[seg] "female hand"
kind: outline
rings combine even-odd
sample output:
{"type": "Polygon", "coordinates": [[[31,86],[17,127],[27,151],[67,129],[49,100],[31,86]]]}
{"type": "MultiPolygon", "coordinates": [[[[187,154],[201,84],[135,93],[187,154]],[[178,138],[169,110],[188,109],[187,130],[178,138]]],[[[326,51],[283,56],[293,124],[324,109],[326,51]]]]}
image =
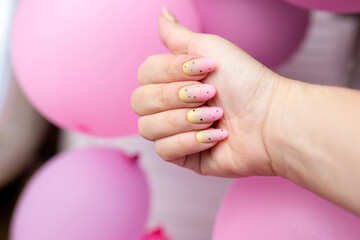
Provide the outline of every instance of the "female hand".
{"type": "Polygon", "coordinates": [[[165,160],[183,166],[201,174],[228,177],[234,177],[254,175],[276,175],[276,163],[270,160],[265,139],[268,130],[266,126],[271,100],[280,81],[280,77],[252,58],[239,48],[223,38],[213,35],[193,33],[176,22],[174,17],[165,9],[158,20],[160,37],[172,54],[150,56],[140,67],[138,73],[138,80],[142,86],[135,91],[132,96],[132,106],[134,111],[141,116],[138,124],[140,133],[144,138],[155,141],[156,152],[165,160]],[[217,92],[215,96],[215,87],[217,92]]]}
{"type": "Polygon", "coordinates": [[[360,216],[360,123],[360,92],[343,88],[313,85],[300,82],[279,76],[268,69],[231,43],[217,36],[193,33],[177,23],[172,15],[166,10],[159,18],[159,31],[161,39],[174,55],[159,55],[148,58],[139,69],[138,78],[142,86],[133,93],[132,102],[134,111],[142,116],[139,121],[139,131],[145,138],[155,141],[155,148],[163,159],[193,170],[201,174],[228,177],[236,177],[258,175],[276,175],[284,177],[309,190],[347,209],[360,216]],[[209,127],[220,129],[208,131],[209,127]]]}

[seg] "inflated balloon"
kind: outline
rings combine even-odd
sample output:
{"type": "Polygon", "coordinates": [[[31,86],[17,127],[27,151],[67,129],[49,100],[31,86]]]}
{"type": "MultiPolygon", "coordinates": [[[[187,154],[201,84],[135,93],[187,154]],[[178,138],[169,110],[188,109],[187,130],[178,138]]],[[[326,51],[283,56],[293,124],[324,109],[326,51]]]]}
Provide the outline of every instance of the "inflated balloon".
{"type": "Polygon", "coordinates": [[[219,35],[231,41],[268,67],[273,67],[285,61],[297,48],[301,42],[307,29],[308,19],[308,11],[293,6],[281,0],[196,0],[194,2],[199,12],[203,25],[204,32],[219,35]]]}
{"type": "Polygon", "coordinates": [[[339,13],[355,13],[360,12],[360,1],[358,0],[284,0],[297,6],[302,7],[309,9],[313,9],[329,11],[339,13]]]}
{"type": "Polygon", "coordinates": [[[236,180],[233,182],[222,203],[216,221],[213,236],[213,240],[235,240],[242,239],[261,240],[265,239],[272,240],[286,240],[321,239],[332,240],[343,239],[352,240],[359,239],[360,233],[360,219],[333,204],[294,184],[286,180],[276,177],[252,177],[236,180]]]}
{"type": "Polygon", "coordinates": [[[137,133],[137,118],[131,109],[130,98],[132,91],[138,86],[137,79],[137,69],[144,60],[150,55],[167,51],[158,37],[157,24],[157,18],[164,4],[172,9],[181,23],[195,31],[200,30],[199,21],[192,0],[175,1],[171,0],[68,0],[21,0],[15,18],[12,37],[12,58],[16,74],[25,93],[37,109],[52,122],[65,129],[83,132],[89,134],[109,137],[137,133]]]}
{"type": "Polygon", "coordinates": [[[149,193],[147,183],[143,173],[136,163],[136,159],[127,157],[117,150],[105,148],[90,148],[61,154],[55,157],[39,170],[26,186],[17,204],[11,225],[11,240],[56,240],[60,239],[73,240],[97,240],[101,239],[112,240],[126,239],[131,240],[139,240],[142,236],[148,212],[149,193]]]}

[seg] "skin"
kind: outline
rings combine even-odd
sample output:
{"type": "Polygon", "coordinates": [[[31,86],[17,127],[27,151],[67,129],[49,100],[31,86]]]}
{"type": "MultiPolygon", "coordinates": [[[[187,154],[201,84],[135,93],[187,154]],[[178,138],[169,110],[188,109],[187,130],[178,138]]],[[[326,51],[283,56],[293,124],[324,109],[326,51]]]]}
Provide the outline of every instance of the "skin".
{"type": "Polygon", "coordinates": [[[193,33],[176,22],[169,20],[163,13],[158,20],[160,38],[173,54],[151,56],[139,67],[138,78],[141,85],[132,95],[132,106],[134,111],[141,116],[139,120],[139,132],[144,138],[154,141],[156,151],[165,160],[192,170],[200,174],[232,178],[258,175],[267,176],[281,176],[347,209],[360,216],[360,135],[360,93],[353,90],[307,84],[280,76],[265,67],[236,46],[221,37],[213,35],[193,33]],[[198,82],[214,85],[218,93],[208,102],[184,103],[179,99],[178,92],[182,86],[200,83],[198,82]],[[221,107],[224,111],[223,117],[214,123],[200,124],[191,123],[186,117],[187,110],[204,105],[221,107]],[[190,59],[202,56],[214,59],[217,67],[212,73],[195,76],[187,76],[182,70],[183,63],[190,59]],[[209,128],[225,129],[229,132],[228,139],[213,143],[199,143],[195,137],[197,132],[209,128]]]}

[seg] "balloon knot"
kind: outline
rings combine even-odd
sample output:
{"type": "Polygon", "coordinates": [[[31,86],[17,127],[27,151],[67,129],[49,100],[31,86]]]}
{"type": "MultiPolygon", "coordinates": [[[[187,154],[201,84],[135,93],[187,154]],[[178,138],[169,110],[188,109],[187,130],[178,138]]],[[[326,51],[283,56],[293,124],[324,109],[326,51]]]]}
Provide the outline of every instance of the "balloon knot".
{"type": "Polygon", "coordinates": [[[164,231],[162,227],[158,227],[154,229],[145,234],[141,240],[172,240],[166,236],[165,237],[164,231]]]}
{"type": "Polygon", "coordinates": [[[139,157],[139,155],[137,154],[134,155],[129,157],[129,160],[134,163],[138,163],[139,157]]]}

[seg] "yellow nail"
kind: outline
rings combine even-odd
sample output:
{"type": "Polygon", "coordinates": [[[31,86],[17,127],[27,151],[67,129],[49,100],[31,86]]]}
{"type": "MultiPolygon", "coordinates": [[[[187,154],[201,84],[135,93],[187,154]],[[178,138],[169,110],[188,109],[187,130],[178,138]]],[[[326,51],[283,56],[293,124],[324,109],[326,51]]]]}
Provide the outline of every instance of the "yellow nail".
{"type": "Polygon", "coordinates": [[[188,120],[192,123],[196,123],[194,114],[195,110],[196,109],[192,109],[188,111],[187,116],[188,120]]]}
{"type": "Polygon", "coordinates": [[[197,132],[196,134],[196,138],[198,142],[203,143],[204,141],[202,140],[204,140],[203,136],[203,132],[197,132]]]}
{"type": "Polygon", "coordinates": [[[191,76],[203,75],[208,73],[214,70],[215,66],[215,62],[213,59],[209,58],[198,58],[196,59],[192,59],[184,63],[182,69],[183,67],[183,71],[186,75],[191,76]]]}
{"type": "Polygon", "coordinates": [[[179,97],[184,103],[186,101],[185,97],[186,87],[182,87],[179,91],[179,97]]]}
{"type": "Polygon", "coordinates": [[[190,85],[182,87],[179,91],[179,96],[182,101],[190,103],[191,102],[204,102],[214,97],[216,93],[216,90],[214,86],[207,84],[192,84],[194,85],[190,85]]]}
{"type": "Polygon", "coordinates": [[[167,7],[163,6],[162,10],[162,14],[170,21],[177,22],[176,18],[175,17],[167,7]]]}
{"type": "Polygon", "coordinates": [[[228,135],[228,133],[226,130],[222,129],[211,129],[202,131],[196,133],[196,138],[198,142],[203,143],[210,143],[220,141],[226,139],[228,135]]]}
{"type": "Polygon", "coordinates": [[[192,109],[188,111],[187,116],[188,120],[192,123],[200,124],[203,123],[210,123],[219,120],[223,115],[223,109],[219,107],[199,107],[201,108],[192,109]]]}

